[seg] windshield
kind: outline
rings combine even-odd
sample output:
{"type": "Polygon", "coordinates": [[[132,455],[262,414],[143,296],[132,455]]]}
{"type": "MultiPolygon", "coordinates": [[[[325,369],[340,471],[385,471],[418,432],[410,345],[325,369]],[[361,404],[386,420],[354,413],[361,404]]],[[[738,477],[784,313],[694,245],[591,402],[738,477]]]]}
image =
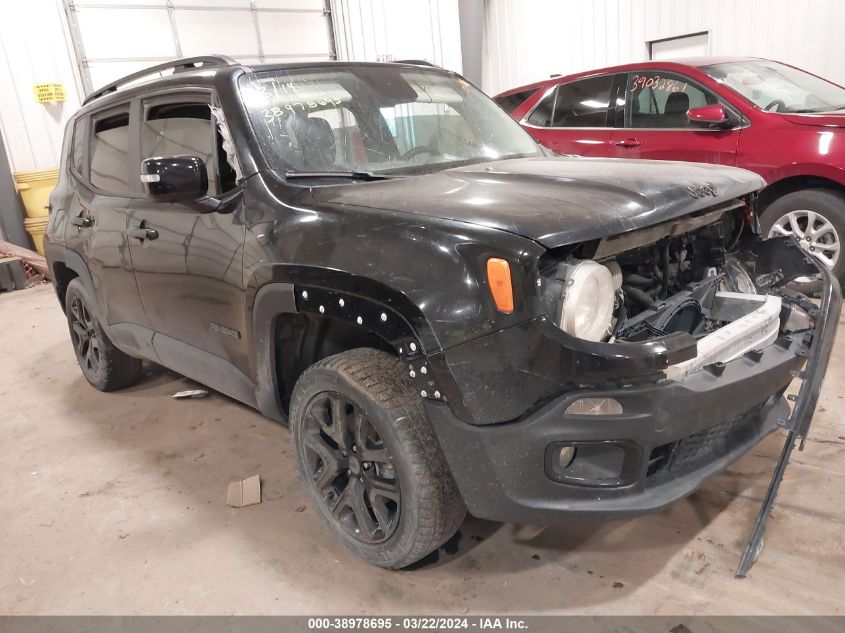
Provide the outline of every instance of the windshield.
{"type": "Polygon", "coordinates": [[[701,70],[751,101],[760,108],[776,112],[804,113],[833,111],[845,108],[845,89],[827,81],[800,70],[772,61],[761,60],[755,61],[725,63],[704,67],[701,70]]]}
{"type": "Polygon", "coordinates": [[[468,163],[542,154],[534,140],[491,100],[464,80],[436,71],[388,66],[362,66],[297,69],[258,72],[241,78],[241,90],[255,133],[272,168],[284,172],[365,172],[401,175],[428,172],[468,163]]]}

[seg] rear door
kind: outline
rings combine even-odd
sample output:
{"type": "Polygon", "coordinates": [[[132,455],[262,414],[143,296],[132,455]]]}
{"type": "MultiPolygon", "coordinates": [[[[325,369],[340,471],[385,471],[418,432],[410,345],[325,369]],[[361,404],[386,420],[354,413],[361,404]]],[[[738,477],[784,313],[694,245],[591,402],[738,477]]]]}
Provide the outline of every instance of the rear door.
{"type": "Polygon", "coordinates": [[[546,93],[522,122],[524,128],[542,144],[558,153],[591,156],[608,156],[612,154],[612,115],[616,107],[611,101],[617,75],[609,74],[585,78],[557,85],[546,93]]]}
{"type": "MultiPolygon", "coordinates": [[[[241,336],[244,331],[243,248],[245,231],[239,207],[229,213],[211,212],[194,203],[158,201],[145,196],[133,202],[129,224],[132,261],[143,304],[156,333],[155,349],[166,366],[204,381],[211,379],[194,373],[198,362],[189,360],[190,352],[185,346],[202,350],[236,365],[247,366],[241,336]]],[[[189,155],[202,158],[208,171],[209,196],[221,196],[235,189],[234,173],[226,161],[219,132],[211,114],[212,94],[208,91],[188,92],[180,91],[178,95],[168,94],[139,99],[140,159],[134,167],[134,178],[139,181],[140,163],[144,158],[189,155]]]]}
{"type": "Polygon", "coordinates": [[[673,160],[735,165],[742,118],[734,109],[712,92],[684,75],[656,70],[643,70],[629,73],[623,88],[625,95],[617,94],[618,106],[615,117],[616,128],[613,135],[612,157],[673,160]],[[703,128],[690,123],[687,116],[688,109],[720,103],[736,118],[737,127],[727,130],[703,128]]]}
{"type": "Polygon", "coordinates": [[[141,194],[139,188],[130,176],[130,165],[137,147],[133,142],[132,106],[127,103],[109,108],[79,119],[75,126],[73,158],[70,170],[77,183],[67,203],[68,225],[66,231],[67,246],[81,255],[86,262],[96,290],[101,322],[107,325],[131,324],[149,327],[149,321],[143,309],[133,272],[126,232],[131,203],[141,194]]]}

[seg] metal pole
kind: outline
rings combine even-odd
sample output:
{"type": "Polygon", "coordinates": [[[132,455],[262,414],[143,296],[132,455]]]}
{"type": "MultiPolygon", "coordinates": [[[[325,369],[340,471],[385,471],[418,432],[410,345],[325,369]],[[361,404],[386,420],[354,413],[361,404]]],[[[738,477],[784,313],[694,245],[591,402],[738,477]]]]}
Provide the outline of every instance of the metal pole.
{"type": "Polygon", "coordinates": [[[70,38],[79,73],[81,78],[83,91],[82,100],[93,91],[93,87],[87,59],[85,53],[76,13],[77,9],[72,0],[62,0],[63,7],[68,25],[70,38]]]}

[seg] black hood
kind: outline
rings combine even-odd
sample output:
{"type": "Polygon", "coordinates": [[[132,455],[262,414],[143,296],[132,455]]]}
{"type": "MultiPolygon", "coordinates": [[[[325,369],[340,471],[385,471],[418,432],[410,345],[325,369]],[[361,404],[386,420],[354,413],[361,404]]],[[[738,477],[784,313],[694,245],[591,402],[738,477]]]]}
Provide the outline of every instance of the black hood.
{"type": "Polygon", "coordinates": [[[319,202],[335,205],[349,205],[432,216],[482,225],[527,237],[549,248],[622,233],[684,215],[760,189],[766,184],[760,176],[748,171],[730,167],[678,162],[617,159],[557,158],[538,157],[497,161],[450,169],[431,174],[375,182],[315,188],[314,195],[319,202]]]}

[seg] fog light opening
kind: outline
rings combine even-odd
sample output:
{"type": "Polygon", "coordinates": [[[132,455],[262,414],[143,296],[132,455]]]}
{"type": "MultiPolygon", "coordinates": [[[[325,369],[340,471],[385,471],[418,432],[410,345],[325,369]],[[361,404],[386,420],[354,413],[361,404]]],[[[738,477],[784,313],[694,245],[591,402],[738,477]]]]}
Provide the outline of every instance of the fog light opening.
{"type": "Polygon", "coordinates": [[[613,398],[603,398],[587,397],[577,399],[568,406],[565,411],[565,415],[594,415],[598,416],[613,415],[621,415],[623,412],[622,404],[617,400],[613,398]]]}
{"type": "Polygon", "coordinates": [[[569,467],[575,459],[576,453],[576,446],[564,446],[559,449],[558,458],[558,464],[560,469],[563,470],[569,467]]]}

